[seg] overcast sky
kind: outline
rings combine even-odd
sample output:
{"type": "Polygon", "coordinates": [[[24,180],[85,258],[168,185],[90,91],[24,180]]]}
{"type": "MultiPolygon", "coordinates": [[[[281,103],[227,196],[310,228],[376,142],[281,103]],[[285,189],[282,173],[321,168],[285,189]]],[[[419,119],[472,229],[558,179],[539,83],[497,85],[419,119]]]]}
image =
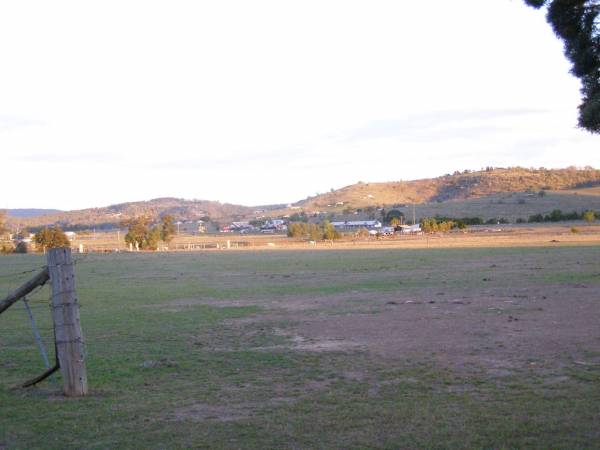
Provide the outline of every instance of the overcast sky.
{"type": "Polygon", "coordinates": [[[580,83],[569,74],[569,65],[542,12],[529,9],[522,0],[334,1],[245,1],[20,1],[0,0],[0,153],[4,162],[0,183],[0,207],[83,208],[167,196],[215,200],[250,205],[291,202],[360,181],[388,181],[432,177],[456,170],[519,165],[529,167],[600,166],[600,138],[576,128],[580,83]]]}

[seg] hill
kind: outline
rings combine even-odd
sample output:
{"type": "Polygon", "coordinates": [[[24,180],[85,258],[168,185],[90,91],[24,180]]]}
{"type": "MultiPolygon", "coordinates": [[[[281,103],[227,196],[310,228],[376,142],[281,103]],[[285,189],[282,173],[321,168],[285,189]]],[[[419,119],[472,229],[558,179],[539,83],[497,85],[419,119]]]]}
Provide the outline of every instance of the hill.
{"type": "Polygon", "coordinates": [[[27,208],[25,209],[10,209],[6,210],[7,216],[12,217],[18,217],[23,218],[32,217],[36,217],[49,214],[54,214],[62,212],[61,210],[51,209],[43,209],[27,208]]]}
{"type": "Polygon", "coordinates": [[[436,178],[407,181],[372,183],[359,183],[300,201],[293,206],[309,211],[343,207],[343,209],[362,208],[373,206],[384,206],[465,200],[479,198],[502,193],[537,192],[541,190],[556,191],[596,186],[600,185],[600,171],[592,168],[578,169],[574,168],[558,169],[528,169],[516,167],[517,168],[491,168],[481,171],[457,172],[436,178]]]}
{"type": "Polygon", "coordinates": [[[539,213],[546,214],[555,209],[566,211],[591,209],[600,211],[600,171],[592,168],[540,169],[517,168],[490,168],[486,170],[457,172],[436,178],[407,181],[368,183],[362,182],[297,202],[291,209],[278,205],[251,207],[204,200],[189,200],[174,198],[162,198],[66,212],[54,211],[40,215],[9,214],[7,221],[12,228],[28,227],[33,228],[56,224],[68,229],[103,228],[113,228],[125,220],[144,215],[156,219],[165,214],[171,214],[178,220],[207,219],[223,223],[254,218],[259,210],[270,216],[290,215],[299,211],[332,213],[339,217],[347,216],[349,221],[356,209],[368,210],[370,216],[377,207],[389,209],[394,207],[403,211],[407,217],[413,216],[411,205],[416,204],[416,217],[439,215],[458,217],[475,216],[485,218],[504,217],[512,221],[539,213]],[[536,195],[543,190],[545,195],[536,195]]]}
{"type": "Polygon", "coordinates": [[[178,220],[191,220],[209,217],[212,221],[226,221],[237,220],[252,214],[255,209],[250,207],[203,200],[189,200],[173,198],[160,198],[147,201],[131,202],[104,207],[53,213],[38,216],[20,217],[8,216],[7,223],[13,227],[28,227],[33,228],[56,224],[68,229],[89,228],[112,228],[126,220],[143,215],[156,219],[165,214],[171,214],[178,220]]]}

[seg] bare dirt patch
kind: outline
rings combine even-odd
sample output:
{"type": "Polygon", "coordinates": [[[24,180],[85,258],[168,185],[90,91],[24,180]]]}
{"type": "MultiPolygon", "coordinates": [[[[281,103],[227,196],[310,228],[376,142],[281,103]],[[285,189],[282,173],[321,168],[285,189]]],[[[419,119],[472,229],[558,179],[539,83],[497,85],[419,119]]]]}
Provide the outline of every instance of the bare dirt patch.
{"type": "MultiPolygon", "coordinates": [[[[569,363],[578,358],[590,359],[589,355],[584,357],[585,350],[600,350],[600,309],[597,300],[600,296],[600,289],[594,288],[583,298],[576,291],[578,287],[565,286],[542,289],[536,288],[534,298],[525,298],[522,289],[515,298],[472,292],[469,299],[440,300],[434,297],[423,299],[418,296],[397,303],[379,314],[353,314],[304,318],[297,327],[297,332],[311,340],[327,342],[349,342],[389,361],[431,356],[441,365],[455,368],[480,367],[500,375],[511,370],[525,367],[532,363],[553,366],[569,363]]],[[[600,363],[600,358],[595,358],[594,363],[600,363]]]]}

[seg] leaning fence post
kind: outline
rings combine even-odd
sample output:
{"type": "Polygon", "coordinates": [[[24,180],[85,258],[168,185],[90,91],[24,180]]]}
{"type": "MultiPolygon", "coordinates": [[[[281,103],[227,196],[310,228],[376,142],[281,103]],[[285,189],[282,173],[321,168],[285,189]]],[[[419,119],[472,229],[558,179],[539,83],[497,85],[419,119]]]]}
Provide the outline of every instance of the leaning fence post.
{"type": "Polygon", "coordinates": [[[88,393],[87,378],[84,356],[84,345],[80,322],[79,305],[75,289],[74,268],[70,248],[55,248],[48,251],[47,257],[48,267],[52,289],[52,313],[55,331],[56,349],[62,377],[64,394],[68,396],[83,396],[88,393]]]}

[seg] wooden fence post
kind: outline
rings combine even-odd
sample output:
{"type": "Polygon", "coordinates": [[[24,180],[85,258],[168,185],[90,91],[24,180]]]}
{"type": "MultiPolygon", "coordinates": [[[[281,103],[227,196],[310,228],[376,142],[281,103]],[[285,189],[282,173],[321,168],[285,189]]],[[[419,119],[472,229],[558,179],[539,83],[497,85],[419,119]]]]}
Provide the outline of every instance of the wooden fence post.
{"type": "Polygon", "coordinates": [[[49,274],[52,287],[52,306],[56,345],[56,349],[62,377],[64,394],[68,396],[83,396],[88,393],[87,376],[84,358],[84,345],[80,322],[79,305],[75,289],[74,268],[70,248],[57,248],[48,250],[47,258],[49,274]]]}

